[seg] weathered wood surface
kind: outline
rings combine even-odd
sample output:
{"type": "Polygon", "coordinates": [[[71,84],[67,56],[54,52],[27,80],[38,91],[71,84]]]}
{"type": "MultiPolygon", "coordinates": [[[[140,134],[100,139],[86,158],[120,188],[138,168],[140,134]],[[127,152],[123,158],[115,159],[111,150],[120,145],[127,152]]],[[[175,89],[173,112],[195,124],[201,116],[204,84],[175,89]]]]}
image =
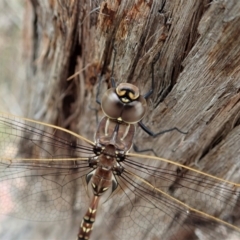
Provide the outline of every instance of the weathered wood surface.
{"type": "MultiPolygon", "coordinates": [[[[239,36],[240,28],[240,2],[235,0],[223,1],[135,1],[104,1],[100,2],[86,1],[35,1],[27,2],[25,28],[25,57],[28,70],[25,102],[26,116],[65,127],[92,139],[96,126],[95,108],[99,108],[95,101],[98,75],[105,79],[109,79],[111,72],[113,39],[117,52],[113,77],[119,82],[130,82],[136,84],[145,94],[151,86],[151,62],[160,53],[159,59],[155,65],[155,84],[153,94],[149,100],[149,109],[143,121],[153,132],[176,127],[189,133],[184,135],[174,131],[153,139],[141,130],[137,131],[135,144],[141,148],[151,148],[160,156],[235,182],[240,182],[239,162],[240,130],[239,126],[240,94],[240,40],[239,36]],[[66,81],[72,74],[79,72],[73,79],[66,81]]],[[[49,228],[44,233],[47,239],[63,237],[61,230],[49,228]]],[[[239,212],[229,214],[235,224],[239,225],[239,212]]],[[[75,234],[78,224],[74,223],[74,226],[65,232],[75,234]]],[[[96,225],[95,231],[103,228],[101,224],[96,225]]]]}

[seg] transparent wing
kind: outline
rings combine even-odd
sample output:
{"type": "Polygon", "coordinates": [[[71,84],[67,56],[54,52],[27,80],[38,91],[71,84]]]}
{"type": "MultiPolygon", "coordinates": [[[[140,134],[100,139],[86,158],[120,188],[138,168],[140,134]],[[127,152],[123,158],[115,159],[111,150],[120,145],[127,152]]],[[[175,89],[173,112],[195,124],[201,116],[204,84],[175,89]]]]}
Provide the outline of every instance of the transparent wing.
{"type": "Polygon", "coordinates": [[[234,234],[235,239],[240,239],[240,230],[239,226],[233,224],[231,216],[240,210],[239,196],[240,190],[240,184],[233,183],[204,173],[171,161],[157,157],[134,154],[128,154],[128,157],[122,164],[125,170],[123,174],[117,178],[120,186],[119,190],[109,201],[105,203],[105,207],[109,209],[106,217],[114,230],[121,239],[174,239],[178,240],[183,239],[222,239],[229,234],[234,234]],[[182,170],[180,172],[175,170],[177,167],[182,170]]]}
{"type": "Polygon", "coordinates": [[[82,208],[86,209],[88,205],[88,199],[85,188],[85,175],[91,170],[88,165],[88,157],[94,155],[92,151],[93,143],[78,135],[55,126],[39,123],[32,120],[22,118],[7,114],[1,113],[0,118],[0,215],[10,215],[18,218],[36,221],[59,221],[71,217],[73,211],[82,208]]]}

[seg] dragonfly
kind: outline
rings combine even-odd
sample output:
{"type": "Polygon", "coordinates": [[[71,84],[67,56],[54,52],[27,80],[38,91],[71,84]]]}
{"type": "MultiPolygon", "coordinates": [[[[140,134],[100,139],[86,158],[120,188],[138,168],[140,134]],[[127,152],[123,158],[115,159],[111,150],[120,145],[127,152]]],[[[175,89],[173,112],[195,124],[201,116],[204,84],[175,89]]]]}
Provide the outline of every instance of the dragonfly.
{"type": "MultiPolygon", "coordinates": [[[[105,216],[101,219],[112,231],[115,239],[161,239],[165,240],[180,239],[192,239],[204,233],[211,239],[221,236],[223,231],[231,231],[240,237],[240,228],[226,220],[225,216],[229,213],[240,209],[240,205],[238,201],[240,190],[240,184],[225,180],[170,160],[155,156],[134,153],[130,153],[135,136],[135,125],[139,124],[142,129],[151,135],[156,136],[173,130],[182,131],[174,128],[154,134],[141,122],[146,112],[147,106],[146,99],[151,95],[153,87],[146,95],[141,95],[138,88],[134,85],[129,83],[120,83],[117,87],[112,79],[112,88],[107,90],[99,102],[105,115],[98,125],[93,141],[66,129],[53,125],[5,113],[0,113],[0,190],[0,214],[31,221],[57,221],[69,219],[73,210],[77,208],[86,209],[80,224],[77,239],[82,240],[91,239],[93,228],[100,212],[105,216]]],[[[155,80],[152,75],[152,87],[155,80]]]]}

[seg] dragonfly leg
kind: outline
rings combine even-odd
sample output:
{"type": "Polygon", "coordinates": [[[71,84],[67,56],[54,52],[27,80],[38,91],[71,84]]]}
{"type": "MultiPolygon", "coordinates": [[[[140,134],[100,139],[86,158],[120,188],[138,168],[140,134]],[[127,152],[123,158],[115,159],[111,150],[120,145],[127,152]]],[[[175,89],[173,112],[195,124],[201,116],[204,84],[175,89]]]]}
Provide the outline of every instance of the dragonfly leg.
{"type": "Polygon", "coordinates": [[[156,156],[157,156],[156,152],[151,148],[147,149],[139,149],[137,145],[135,144],[133,144],[133,148],[135,152],[140,153],[147,152],[151,152],[156,156]]]}
{"type": "Polygon", "coordinates": [[[151,89],[143,96],[146,100],[153,92],[154,88],[154,67],[156,63],[159,59],[160,57],[160,53],[156,54],[158,55],[153,59],[151,66],[152,72],[151,89]]]}
{"type": "Polygon", "coordinates": [[[138,121],[138,124],[146,133],[154,138],[165,133],[170,132],[175,130],[179,132],[179,133],[186,134],[189,132],[185,132],[181,130],[176,127],[171,128],[169,129],[163,130],[159,132],[155,133],[152,131],[140,121],[139,123],[138,121]]]}
{"type": "Polygon", "coordinates": [[[101,101],[99,97],[100,93],[100,88],[102,80],[102,77],[100,73],[99,75],[98,79],[99,77],[98,84],[98,85],[96,97],[96,102],[100,105],[101,105],[101,101]]]}
{"type": "Polygon", "coordinates": [[[114,44],[114,41],[113,43],[113,53],[114,51],[113,61],[111,73],[111,87],[114,88],[116,87],[116,83],[113,77],[114,71],[115,63],[117,52],[116,48],[114,44]]]}
{"type": "MultiPolygon", "coordinates": [[[[185,132],[181,130],[176,127],[168,129],[155,133],[153,132],[149,129],[140,121],[139,123],[138,123],[141,128],[149,135],[154,138],[165,133],[169,132],[174,131],[174,130],[180,132],[178,133],[186,134],[189,132],[185,132]]],[[[147,149],[140,149],[134,144],[133,143],[133,148],[135,152],[141,153],[145,152],[150,151],[156,156],[157,156],[156,152],[152,149],[151,148],[147,149]]]]}
{"type": "MultiPolygon", "coordinates": [[[[183,134],[187,134],[188,133],[181,130],[176,127],[168,129],[155,133],[153,132],[146,126],[140,121],[139,123],[138,121],[139,126],[148,134],[154,138],[167,132],[170,132],[175,130],[183,134]]],[[[148,98],[153,92],[154,86],[154,67],[160,56],[160,53],[158,53],[156,57],[153,59],[151,67],[152,67],[152,79],[151,88],[144,96],[144,98],[148,98]]],[[[153,150],[149,149],[145,150],[154,152],[153,150]]],[[[142,150],[137,150],[137,152],[142,152],[142,150]]]]}
{"type": "MultiPolygon", "coordinates": [[[[115,46],[114,45],[114,40],[113,42],[113,50],[114,54],[112,67],[110,81],[111,79],[111,87],[114,88],[116,87],[116,85],[115,81],[113,77],[115,64],[116,57],[117,51],[115,46]]],[[[100,74],[99,76],[98,85],[96,97],[96,102],[100,105],[101,105],[100,94],[100,90],[102,82],[102,75],[100,74]]]]}

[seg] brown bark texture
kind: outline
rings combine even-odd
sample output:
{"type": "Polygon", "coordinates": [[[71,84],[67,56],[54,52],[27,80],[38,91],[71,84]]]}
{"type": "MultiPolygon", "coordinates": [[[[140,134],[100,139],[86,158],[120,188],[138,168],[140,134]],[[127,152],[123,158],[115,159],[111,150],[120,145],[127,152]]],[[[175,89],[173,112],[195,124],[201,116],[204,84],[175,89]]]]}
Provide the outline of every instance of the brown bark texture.
{"type": "MultiPolygon", "coordinates": [[[[154,84],[153,93],[148,99],[147,115],[141,120],[153,133],[176,127],[188,134],[182,134],[175,130],[152,138],[138,127],[134,141],[139,150],[153,149],[142,154],[156,155],[233,182],[240,183],[239,159],[240,133],[240,79],[240,14],[240,2],[236,0],[205,1],[153,0],[146,1],[140,0],[108,0],[104,1],[68,0],[32,0],[26,2],[26,9],[24,26],[24,56],[26,61],[27,81],[23,86],[25,90],[25,96],[22,102],[26,117],[61,126],[86,137],[92,141],[97,125],[96,111],[99,120],[103,113],[95,100],[99,79],[102,78],[101,95],[110,85],[111,74],[117,83],[128,82],[136,85],[144,95],[151,88],[152,72],[151,67],[153,60],[157,59],[154,68],[154,84]],[[112,73],[113,57],[114,53],[113,48],[117,50],[112,73]]],[[[123,224],[119,230],[117,221],[106,224],[102,214],[94,227],[93,239],[210,239],[230,238],[236,231],[227,227],[211,229],[212,220],[195,223],[191,233],[183,231],[189,222],[176,211],[173,215],[183,221],[181,229],[175,229],[174,220],[167,227],[175,234],[173,238],[159,234],[148,235],[148,229],[139,237],[135,238],[140,228],[151,225],[152,229],[159,228],[158,222],[164,222],[164,217],[155,216],[152,223],[150,212],[143,209],[144,222],[137,223],[128,237],[124,233],[123,224]]],[[[48,226],[35,223],[27,223],[18,232],[18,238],[12,233],[15,239],[24,239],[24,235],[33,239],[72,239],[76,236],[82,215],[87,209],[85,205],[81,211],[72,212],[75,217],[65,222],[50,222],[48,226]],[[29,233],[26,229],[31,224],[29,233]]],[[[239,226],[240,207],[223,210],[228,207],[215,208],[217,196],[216,201],[204,199],[201,210],[239,226]]],[[[172,196],[179,197],[184,203],[202,204],[197,194],[177,195],[185,191],[172,191],[172,196]]],[[[187,170],[169,164],[156,161],[158,169],[167,168],[182,175],[187,174],[187,170]]],[[[131,218],[134,222],[134,216],[128,217],[126,223],[132,228],[131,218]]],[[[239,187],[236,187],[236,194],[239,194],[239,187]]],[[[240,203],[237,196],[236,205],[240,203]]],[[[119,205],[119,210],[125,208],[119,205]]],[[[126,217],[131,214],[126,211],[126,217]]],[[[178,182],[177,176],[173,181],[178,182]]],[[[231,194],[227,200],[231,201],[231,194]]]]}

